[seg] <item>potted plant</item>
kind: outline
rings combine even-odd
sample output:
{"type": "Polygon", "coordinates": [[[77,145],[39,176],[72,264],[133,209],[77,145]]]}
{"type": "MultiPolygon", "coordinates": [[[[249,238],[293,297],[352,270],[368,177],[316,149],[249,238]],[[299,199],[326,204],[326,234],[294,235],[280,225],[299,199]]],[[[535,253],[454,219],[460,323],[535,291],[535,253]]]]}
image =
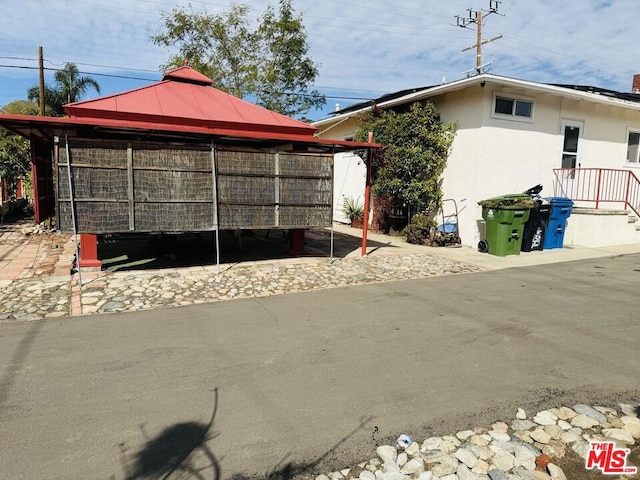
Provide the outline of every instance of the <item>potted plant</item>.
{"type": "Polygon", "coordinates": [[[343,208],[343,213],[350,221],[351,226],[357,228],[361,228],[363,223],[364,212],[364,208],[362,204],[357,200],[350,197],[344,199],[343,208]]]}

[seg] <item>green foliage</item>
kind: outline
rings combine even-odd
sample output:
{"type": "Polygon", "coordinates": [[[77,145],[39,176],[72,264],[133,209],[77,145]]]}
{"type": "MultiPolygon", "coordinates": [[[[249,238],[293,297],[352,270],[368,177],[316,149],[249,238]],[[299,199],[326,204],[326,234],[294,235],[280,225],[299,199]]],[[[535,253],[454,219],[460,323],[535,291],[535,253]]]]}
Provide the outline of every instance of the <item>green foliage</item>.
{"type": "Polygon", "coordinates": [[[87,91],[91,86],[100,95],[100,89],[99,84],[92,78],[85,76],[80,76],[80,73],[76,65],[72,63],[66,63],[62,69],[55,72],[54,77],[55,83],[61,94],[67,103],[72,103],[80,100],[86,96],[87,91]]]}
{"type": "Polygon", "coordinates": [[[408,243],[423,245],[428,244],[433,244],[432,240],[436,231],[437,224],[434,219],[423,214],[417,214],[412,217],[411,223],[404,228],[402,233],[408,243]]]}
{"type": "MultiPolygon", "coordinates": [[[[65,115],[63,106],[65,102],[61,92],[55,87],[45,84],[44,88],[45,98],[45,115],[50,116],[55,116],[59,117],[65,115]]],[[[40,93],[39,90],[39,86],[33,86],[27,90],[27,96],[29,100],[39,104],[40,93]]]]}
{"type": "MultiPolygon", "coordinates": [[[[28,140],[5,129],[0,127],[0,177],[5,178],[9,187],[9,194],[14,194],[17,180],[27,178],[29,174],[31,166],[30,159],[30,150],[28,140]]],[[[39,111],[37,104],[25,101],[16,101],[8,104],[2,109],[8,114],[37,115],[39,111]]]]}
{"type": "Polygon", "coordinates": [[[355,199],[349,197],[344,199],[343,206],[343,212],[346,217],[352,221],[356,218],[360,218],[364,217],[364,207],[362,203],[355,199]]]}
{"type": "Polygon", "coordinates": [[[257,33],[251,29],[248,18],[249,7],[231,3],[229,12],[213,15],[205,12],[199,13],[194,11],[192,7],[175,7],[170,12],[162,11],[161,16],[164,23],[164,33],[152,36],[150,40],[157,45],[178,48],[178,53],[171,56],[167,62],[160,67],[164,69],[182,66],[186,60],[194,69],[215,80],[215,87],[242,98],[257,90],[258,80],[259,47],[260,43],[257,33]]]}
{"type": "Polygon", "coordinates": [[[155,44],[179,50],[161,68],[180,67],[186,60],[195,69],[214,80],[216,88],[226,91],[240,98],[253,97],[259,105],[289,116],[302,115],[310,109],[324,105],[326,99],[316,91],[308,89],[318,75],[317,66],[308,55],[307,34],[300,15],[295,14],[291,0],[279,0],[279,8],[276,12],[270,5],[255,26],[249,22],[249,7],[231,2],[229,12],[214,15],[204,12],[196,12],[191,8],[177,7],[170,11],[161,13],[164,24],[164,32],[150,38],[155,44]]]}
{"type": "Polygon", "coordinates": [[[10,103],[6,105],[2,108],[3,111],[10,114],[25,115],[39,115],[39,109],[38,104],[31,101],[22,100],[18,100],[10,103]]]}
{"type": "Polygon", "coordinates": [[[384,148],[375,156],[372,164],[373,190],[376,196],[392,199],[395,204],[411,206],[413,210],[434,212],[439,206],[441,199],[441,178],[455,133],[455,124],[442,124],[438,113],[431,102],[412,104],[404,113],[391,110],[380,111],[375,108],[361,116],[359,128],[354,137],[355,141],[366,141],[369,131],[374,132],[374,142],[383,144],[384,148]]]}
{"type": "Polygon", "coordinates": [[[318,74],[317,66],[308,55],[307,35],[302,20],[302,14],[295,16],[291,0],[280,0],[279,9],[276,13],[271,6],[268,7],[258,31],[263,43],[263,63],[259,71],[259,90],[257,94],[257,103],[265,108],[291,116],[303,114],[313,107],[318,108],[322,107],[327,99],[316,90],[309,90],[309,86],[313,83],[318,74]]]}
{"type": "MultiPolygon", "coordinates": [[[[56,71],[54,75],[55,86],[52,87],[45,84],[45,111],[47,115],[56,116],[64,116],[65,112],[63,106],[68,103],[72,103],[80,100],[86,96],[87,92],[90,87],[96,90],[99,95],[100,88],[98,83],[90,77],[85,76],[81,76],[77,66],[72,63],[65,63],[64,67],[60,70],[56,71]]],[[[29,100],[39,103],[39,86],[30,87],[27,93],[29,100]]]]}
{"type": "Polygon", "coordinates": [[[528,194],[515,194],[513,195],[506,195],[492,198],[480,201],[478,205],[489,208],[516,209],[530,209],[534,207],[534,201],[528,194]]]}

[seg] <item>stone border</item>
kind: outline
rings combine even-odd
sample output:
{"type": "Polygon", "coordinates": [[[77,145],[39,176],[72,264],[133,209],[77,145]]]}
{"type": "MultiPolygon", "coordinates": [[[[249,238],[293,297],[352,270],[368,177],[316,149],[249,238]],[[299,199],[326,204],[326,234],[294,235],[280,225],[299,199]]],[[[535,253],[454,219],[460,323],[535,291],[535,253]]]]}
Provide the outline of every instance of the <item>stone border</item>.
{"type": "Polygon", "coordinates": [[[523,409],[517,409],[516,417],[509,424],[499,421],[486,428],[459,431],[454,435],[427,438],[423,443],[412,442],[405,449],[401,446],[383,445],[376,449],[377,457],[351,468],[316,476],[316,480],[533,480],[568,480],[561,468],[553,462],[564,457],[569,448],[586,461],[589,450],[589,443],[593,441],[612,441],[620,448],[627,448],[640,438],[640,407],[620,403],[620,411],[605,407],[577,404],[571,408],[564,406],[541,411],[529,418],[523,409]]]}

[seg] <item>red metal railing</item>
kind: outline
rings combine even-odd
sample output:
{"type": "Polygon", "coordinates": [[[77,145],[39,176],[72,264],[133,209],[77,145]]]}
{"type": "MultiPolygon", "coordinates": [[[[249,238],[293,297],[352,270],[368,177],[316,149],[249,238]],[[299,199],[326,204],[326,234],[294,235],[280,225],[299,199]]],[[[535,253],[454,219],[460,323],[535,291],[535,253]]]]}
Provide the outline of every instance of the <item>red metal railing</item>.
{"type": "Polygon", "coordinates": [[[624,203],[624,208],[631,210],[640,218],[640,181],[633,171],[625,169],[579,168],[558,168],[553,170],[555,175],[554,190],[554,195],[571,198],[575,202],[590,202],[595,204],[595,209],[600,208],[602,204],[617,203],[624,203]]]}

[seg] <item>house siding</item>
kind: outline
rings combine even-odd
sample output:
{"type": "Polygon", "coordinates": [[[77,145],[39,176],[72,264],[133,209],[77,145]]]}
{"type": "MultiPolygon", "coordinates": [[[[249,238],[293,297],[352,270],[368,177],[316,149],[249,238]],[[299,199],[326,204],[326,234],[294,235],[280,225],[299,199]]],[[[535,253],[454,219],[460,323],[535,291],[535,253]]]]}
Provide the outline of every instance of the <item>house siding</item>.
{"type": "MultiPolygon", "coordinates": [[[[601,104],[608,98],[577,99],[558,91],[540,91],[535,88],[515,87],[498,79],[488,78],[481,82],[442,94],[429,97],[440,113],[442,122],[456,122],[457,130],[443,178],[443,198],[452,198],[458,203],[460,232],[463,245],[475,246],[483,235],[482,210],[476,202],[490,197],[511,193],[519,193],[537,184],[543,184],[542,196],[553,196],[554,179],[553,169],[561,167],[563,143],[562,121],[569,120],[582,122],[583,126],[578,161],[580,168],[633,168],[640,175],[640,166],[626,164],[628,129],[640,130],[640,112],[637,104],[629,104],[628,108],[621,103],[601,104]],[[492,115],[495,94],[533,100],[533,118],[529,121],[519,121],[492,115]]],[[[342,138],[352,134],[356,126],[355,120],[350,119],[322,134],[327,138],[342,138]]],[[[364,187],[364,165],[349,166],[348,174],[358,178],[354,191],[361,192],[364,187]]],[[[342,184],[352,184],[353,178],[345,181],[341,180],[336,160],[336,189],[342,184]]],[[[340,191],[333,196],[338,200],[340,191]]]]}
{"type": "MultiPolygon", "coordinates": [[[[342,223],[347,223],[350,221],[343,215],[343,207],[345,199],[352,198],[356,200],[360,203],[364,204],[364,194],[366,174],[366,169],[364,163],[360,157],[352,152],[345,152],[334,155],[334,181],[333,204],[333,220],[342,223]]],[[[343,140],[353,135],[357,128],[357,122],[353,117],[317,135],[320,138],[336,139],[343,140]]]]}
{"type": "Polygon", "coordinates": [[[445,122],[456,121],[458,129],[443,177],[443,198],[452,198],[458,203],[460,236],[464,245],[475,246],[483,235],[482,209],[476,202],[490,197],[510,193],[519,193],[539,183],[544,186],[542,196],[553,196],[554,168],[560,168],[563,143],[561,123],[564,119],[584,122],[578,163],[584,168],[637,168],[626,163],[627,133],[629,128],[636,128],[640,120],[640,112],[596,104],[585,101],[577,101],[531,91],[510,89],[487,83],[481,96],[481,101],[469,93],[473,88],[450,93],[434,101],[445,122]],[[534,117],[532,123],[495,118],[492,114],[494,93],[532,98],[534,102],[534,117]],[[481,111],[481,121],[477,122],[477,114],[481,111]]]}

